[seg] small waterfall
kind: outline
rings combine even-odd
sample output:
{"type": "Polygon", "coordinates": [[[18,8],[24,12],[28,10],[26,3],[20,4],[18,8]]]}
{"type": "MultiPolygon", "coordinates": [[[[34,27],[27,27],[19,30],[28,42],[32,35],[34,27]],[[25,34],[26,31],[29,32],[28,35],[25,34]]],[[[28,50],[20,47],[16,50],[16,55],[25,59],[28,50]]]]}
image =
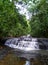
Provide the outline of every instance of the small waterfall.
{"type": "Polygon", "coordinates": [[[48,44],[47,46],[44,42],[40,41],[39,42],[37,38],[33,38],[29,35],[25,36],[22,36],[18,38],[16,38],[8,39],[5,43],[5,45],[11,47],[12,48],[19,49],[25,51],[37,50],[44,49],[48,48],[48,44]]]}
{"type": "Polygon", "coordinates": [[[15,38],[7,40],[5,43],[5,45],[6,45],[12,48],[15,48],[26,51],[35,50],[39,50],[39,46],[37,41],[38,40],[33,38],[32,40],[32,36],[31,38],[28,34],[28,36],[23,36],[19,38],[15,38]]]}
{"type": "Polygon", "coordinates": [[[33,59],[36,59],[39,58],[40,55],[48,55],[48,51],[44,50],[44,48],[46,48],[47,47],[48,48],[48,43],[47,43],[48,41],[45,43],[44,42],[41,42],[45,40],[42,40],[42,39],[38,40],[37,38],[32,38],[31,36],[22,36],[18,38],[12,38],[12,39],[9,39],[5,43],[6,46],[10,47],[15,49],[15,51],[12,52],[15,53],[16,56],[18,57],[23,57],[23,58],[26,58],[26,61],[24,65],[33,65],[33,62],[31,63],[31,61],[30,61],[33,58],[33,59]],[[47,46],[45,47],[45,45],[47,46]],[[41,50],[42,48],[43,50],[41,50]],[[46,44],[47,44],[47,45],[46,44]]]}

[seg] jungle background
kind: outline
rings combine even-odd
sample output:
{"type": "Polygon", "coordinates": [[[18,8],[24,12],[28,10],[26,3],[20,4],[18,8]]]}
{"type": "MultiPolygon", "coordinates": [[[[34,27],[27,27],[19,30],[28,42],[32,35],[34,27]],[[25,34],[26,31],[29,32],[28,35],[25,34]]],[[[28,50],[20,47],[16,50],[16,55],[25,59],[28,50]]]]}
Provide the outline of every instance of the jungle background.
{"type": "Polygon", "coordinates": [[[29,34],[34,37],[44,37],[48,38],[48,0],[0,0],[0,37],[18,37],[24,35],[28,35],[29,34]],[[28,15],[29,17],[29,19],[26,18],[26,14],[27,13],[23,14],[19,13],[20,9],[19,8],[18,9],[16,5],[17,3],[21,5],[24,4],[24,6],[27,6],[27,11],[26,12],[28,11],[30,14],[28,15]],[[31,15],[31,18],[30,16],[31,15]]]}

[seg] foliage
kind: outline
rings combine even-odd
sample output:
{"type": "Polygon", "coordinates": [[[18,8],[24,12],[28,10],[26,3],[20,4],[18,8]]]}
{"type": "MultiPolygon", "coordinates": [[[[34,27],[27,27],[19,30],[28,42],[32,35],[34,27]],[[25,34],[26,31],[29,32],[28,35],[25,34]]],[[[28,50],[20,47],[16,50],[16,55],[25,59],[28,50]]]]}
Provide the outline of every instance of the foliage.
{"type": "Polygon", "coordinates": [[[20,36],[29,34],[29,33],[34,37],[48,37],[48,0],[20,0],[26,4],[24,5],[28,5],[27,6],[28,11],[32,14],[31,20],[27,21],[25,16],[20,14],[19,14],[18,10],[14,4],[14,1],[19,2],[19,0],[12,0],[12,2],[9,1],[11,0],[0,0],[0,37],[5,36],[3,37],[10,36],[14,36],[14,37],[18,36],[16,37],[20,36]],[[32,32],[30,32],[30,31],[31,31],[32,32]]]}
{"type": "Polygon", "coordinates": [[[15,7],[13,0],[11,3],[10,0],[0,0],[0,37],[13,36],[15,37],[16,36],[26,35],[28,32],[28,27],[27,22],[25,16],[19,14],[17,8],[16,10],[16,5],[15,7]]]}
{"type": "MultiPolygon", "coordinates": [[[[48,37],[48,3],[46,1],[48,0],[37,0],[41,2],[38,2],[40,3],[36,5],[38,6],[35,5],[34,9],[32,13],[33,13],[30,23],[31,27],[31,35],[35,37],[48,37]]],[[[33,0],[35,1],[37,1],[35,0],[33,0]]],[[[36,4],[35,2],[34,3],[36,4]]]]}

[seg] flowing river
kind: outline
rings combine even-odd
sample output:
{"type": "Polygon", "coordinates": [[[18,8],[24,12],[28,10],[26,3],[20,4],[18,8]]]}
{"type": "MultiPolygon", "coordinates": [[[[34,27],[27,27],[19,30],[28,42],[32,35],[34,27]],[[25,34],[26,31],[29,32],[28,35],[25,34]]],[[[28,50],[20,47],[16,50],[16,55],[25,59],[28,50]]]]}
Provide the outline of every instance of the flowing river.
{"type": "MultiPolygon", "coordinates": [[[[37,42],[36,38],[35,40],[34,39],[32,40],[33,44],[30,42],[29,41],[31,41],[31,39],[30,38],[24,38],[24,42],[23,42],[23,39],[21,43],[21,38],[20,41],[18,40],[19,41],[18,44],[17,44],[16,38],[10,39],[5,42],[5,45],[2,46],[0,45],[0,65],[48,65],[48,50],[47,49],[48,49],[48,46],[45,47],[45,46],[42,46],[42,45],[39,48],[38,43],[34,43],[34,42],[37,42]],[[33,40],[35,41],[33,42],[33,40]],[[26,41],[28,41],[28,43],[26,41]],[[15,46],[15,45],[17,45],[15,46]],[[47,49],[46,48],[47,47],[47,49]],[[20,48],[22,48],[20,49],[20,48]],[[15,43],[16,42],[16,43],[15,43]],[[25,42],[26,42],[26,43],[25,42]],[[27,44],[27,45],[26,45],[27,44]],[[26,49],[25,48],[26,48],[26,49]],[[31,51],[30,50],[31,50],[31,51]],[[30,51],[30,52],[29,52],[30,51]]],[[[40,42],[41,45],[41,42],[40,42]]],[[[22,37],[23,38],[23,37],[22,37]]],[[[44,41],[45,42],[45,41],[44,41]]],[[[47,41],[48,42],[48,41],[47,41]]],[[[46,43],[45,43],[46,44],[46,43]]]]}
{"type": "MultiPolygon", "coordinates": [[[[4,47],[0,46],[0,65],[48,65],[48,55],[38,55],[37,58],[33,58],[35,59],[31,58],[30,60],[24,59],[26,58],[16,56],[16,52],[13,53],[12,51],[14,50],[10,50],[8,47],[4,47]]],[[[18,54],[18,53],[17,52],[17,54],[18,54]]],[[[27,55],[28,55],[28,54],[27,53],[27,55]]],[[[30,55],[31,57],[31,54],[30,55]]]]}

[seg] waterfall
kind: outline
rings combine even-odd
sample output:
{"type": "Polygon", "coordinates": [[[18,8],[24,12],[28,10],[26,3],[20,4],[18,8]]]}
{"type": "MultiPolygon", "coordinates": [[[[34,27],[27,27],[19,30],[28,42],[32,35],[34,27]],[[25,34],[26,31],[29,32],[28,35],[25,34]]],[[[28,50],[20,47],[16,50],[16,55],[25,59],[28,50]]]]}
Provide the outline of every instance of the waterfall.
{"type": "Polygon", "coordinates": [[[41,41],[43,40],[38,41],[38,39],[36,38],[32,38],[32,37],[28,35],[26,36],[22,36],[18,38],[16,38],[8,39],[5,43],[5,45],[11,47],[12,48],[19,49],[25,51],[40,50],[41,49],[48,49],[48,45],[45,43],[41,41]]]}
{"type": "Polygon", "coordinates": [[[5,42],[5,46],[6,45],[12,48],[15,48],[26,51],[35,50],[39,50],[39,46],[37,41],[38,40],[33,38],[32,40],[32,36],[31,38],[28,34],[28,36],[22,36],[24,37],[10,39],[5,42]]]}

